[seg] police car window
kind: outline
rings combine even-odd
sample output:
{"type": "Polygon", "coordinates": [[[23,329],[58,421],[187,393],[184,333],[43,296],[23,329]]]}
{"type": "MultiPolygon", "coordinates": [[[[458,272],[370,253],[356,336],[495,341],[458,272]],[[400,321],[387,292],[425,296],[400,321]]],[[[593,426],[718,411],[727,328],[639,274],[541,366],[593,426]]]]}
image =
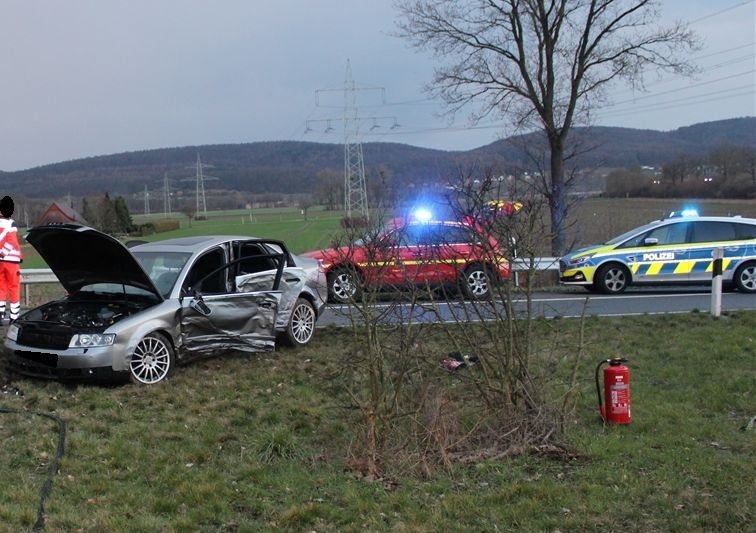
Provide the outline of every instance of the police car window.
{"type": "Polygon", "coordinates": [[[644,238],[653,238],[657,239],[659,245],[667,245],[682,244],[686,242],[687,228],[688,230],[689,223],[673,223],[651,230],[644,238]]]}
{"type": "Polygon", "coordinates": [[[630,248],[643,246],[644,241],[649,238],[657,240],[657,245],[665,245],[682,244],[686,242],[687,229],[690,223],[683,222],[664,225],[639,234],[620,245],[618,248],[630,248]]]}
{"type": "Polygon", "coordinates": [[[698,221],[693,224],[693,229],[691,242],[698,243],[721,241],[727,241],[736,240],[736,232],[733,224],[728,222],[706,221],[698,221]]]}
{"type": "Polygon", "coordinates": [[[738,223],[732,223],[736,231],[736,239],[741,240],[756,239],[756,224],[738,223]]]}
{"type": "Polygon", "coordinates": [[[621,243],[635,234],[635,238],[625,243],[621,247],[628,247],[637,246],[638,244],[646,234],[646,230],[656,225],[658,223],[650,223],[624,233],[605,242],[604,244],[609,245],[621,243]]]}

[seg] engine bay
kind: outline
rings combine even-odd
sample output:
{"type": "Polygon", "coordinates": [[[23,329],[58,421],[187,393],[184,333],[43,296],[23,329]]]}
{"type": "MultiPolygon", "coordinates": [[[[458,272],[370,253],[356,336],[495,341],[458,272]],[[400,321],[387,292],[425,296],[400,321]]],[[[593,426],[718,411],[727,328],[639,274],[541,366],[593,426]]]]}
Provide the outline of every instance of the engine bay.
{"type": "Polygon", "coordinates": [[[146,305],[128,301],[83,301],[61,300],[46,304],[31,311],[24,317],[25,321],[35,321],[63,325],[78,329],[104,329],[121,320],[144,309],[146,305]]]}

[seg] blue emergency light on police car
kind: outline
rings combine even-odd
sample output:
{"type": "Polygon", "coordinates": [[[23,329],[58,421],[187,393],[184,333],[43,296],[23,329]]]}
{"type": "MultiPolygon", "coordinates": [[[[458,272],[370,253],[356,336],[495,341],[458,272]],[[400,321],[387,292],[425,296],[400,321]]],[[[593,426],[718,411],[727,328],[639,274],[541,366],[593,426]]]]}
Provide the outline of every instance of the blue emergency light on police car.
{"type": "Polygon", "coordinates": [[[685,208],[680,211],[672,211],[668,218],[694,217],[698,217],[699,213],[697,209],[693,208],[685,208]]]}

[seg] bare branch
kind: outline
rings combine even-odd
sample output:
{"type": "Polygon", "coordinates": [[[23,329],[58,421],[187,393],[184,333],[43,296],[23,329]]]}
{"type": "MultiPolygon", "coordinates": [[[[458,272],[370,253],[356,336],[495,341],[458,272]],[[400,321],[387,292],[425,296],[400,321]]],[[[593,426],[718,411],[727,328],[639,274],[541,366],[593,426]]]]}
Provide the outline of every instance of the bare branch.
{"type": "Polygon", "coordinates": [[[565,144],[570,130],[576,122],[587,122],[591,106],[605,104],[610,86],[621,81],[633,85],[642,85],[644,71],[651,67],[681,73],[693,73],[693,68],[684,55],[697,47],[697,37],[684,25],[679,23],[666,28],[657,27],[659,0],[396,0],[401,16],[398,34],[419,49],[430,50],[442,61],[428,90],[444,99],[452,116],[469,107],[473,122],[492,114],[506,117],[517,127],[533,122],[535,118],[549,141],[550,164],[548,197],[552,200],[552,220],[556,221],[552,246],[556,255],[562,247],[563,228],[558,226],[566,215],[564,196],[569,183],[564,176],[565,144]]]}

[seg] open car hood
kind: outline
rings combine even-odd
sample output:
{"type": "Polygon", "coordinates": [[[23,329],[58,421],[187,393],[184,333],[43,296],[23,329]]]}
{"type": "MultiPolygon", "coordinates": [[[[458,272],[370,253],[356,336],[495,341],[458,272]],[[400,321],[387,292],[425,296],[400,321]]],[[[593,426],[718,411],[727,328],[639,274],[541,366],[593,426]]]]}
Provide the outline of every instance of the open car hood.
{"type": "Polygon", "coordinates": [[[137,287],[153,293],[161,302],[163,297],[137,260],[121,242],[108,235],[89,227],[70,224],[55,224],[32,228],[26,236],[26,240],[37,250],[70,295],[86,285],[94,283],[114,283],[137,287]]]}

